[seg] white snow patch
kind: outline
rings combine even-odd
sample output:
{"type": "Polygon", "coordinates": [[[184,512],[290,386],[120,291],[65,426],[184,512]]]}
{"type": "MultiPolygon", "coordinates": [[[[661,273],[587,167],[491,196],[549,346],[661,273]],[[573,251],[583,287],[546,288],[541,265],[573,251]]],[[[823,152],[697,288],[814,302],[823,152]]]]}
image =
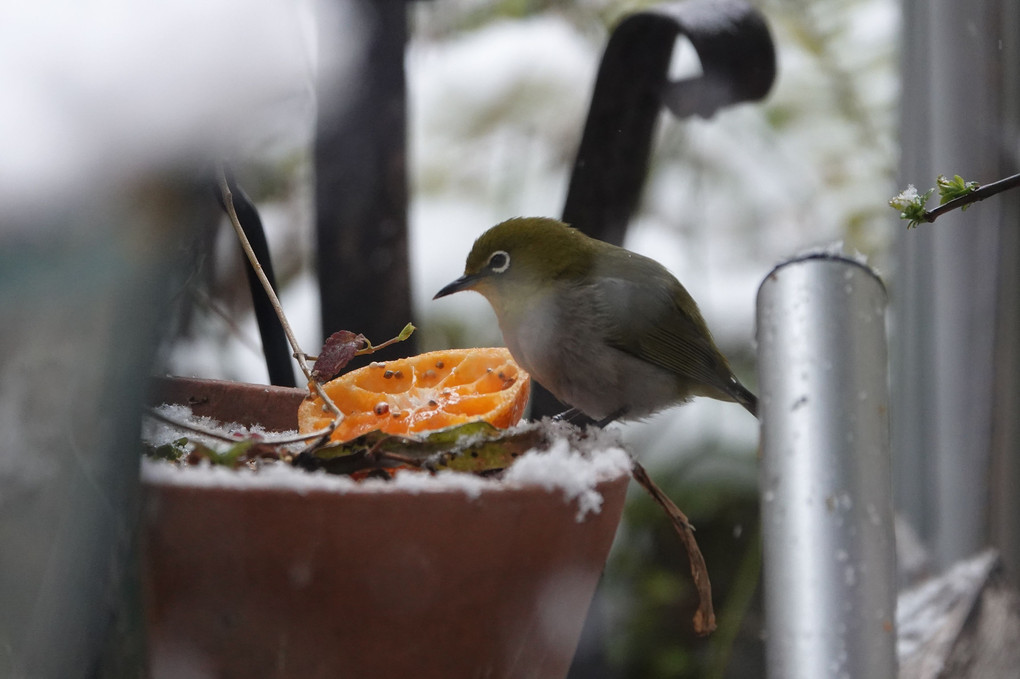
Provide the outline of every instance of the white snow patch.
{"type": "Polygon", "coordinates": [[[965,561],[958,562],[940,577],[932,578],[899,594],[896,613],[897,635],[897,654],[901,664],[921,649],[926,648],[938,638],[954,640],[956,635],[946,633],[946,626],[962,624],[982,586],[997,563],[997,554],[991,549],[965,561]]]}
{"type": "MultiPolygon", "coordinates": [[[[356,480],[322,471],[310,472],[279,463],[267,463],[254,470],[247,468],[233,469],[207,464],[188,466],[142,458],[141,477],[146,483],[209,488],[251,489],[255,488],[289,490],[302,494],[314,491],[346,493],[422,493],[461,492],[473,499],[486,492],[538,487],[551,492],[562,491],[565,503],[578,503],[577,522],[583,521],[589,513],[599,514],[604,500],[596,488],[597,484],[629,474],[631,466],[630,458],[620,446],[618,436],[613,433],[590,429],[581,436],[571,425],[547,420],[537,424],[522,424],[517,428],[544,427],[555,442],[547,451],[528,451],[515,461],[500,479],[483,477],[468,473],[445,470],[434,474],[415,471],[399,471],[392,480],[374,479],[356,480]]],[[[180,405],[163,405],[156,410],[178,421],[191,422],[202,427],[240,433],[259,433],[268,441],[287,434],[246,427],[236,424],[222,425],[208,418],[193,417],[188,407],[180,405]]],[[[143,429],[144,439],[154,445],[162,445],[183,436],[193,440],[203,438],[149,418],[143,429]]]]}
{"type": "Polygon", "coordinates": [[[562,489],[566,501],[578,501],[577,521],[582,522],[589,512],[597,514],[601,511],[603,498],[595,488],[595,484],[629,473],[631,466],[630,457],[619,447],[608,448],[597,454],[587,454],[572,448],[567,440],[559,438],[549,450],[541,452],[534,451],[517,460],[504,476],[506,484],[521,486],[536,485],[551,491],[562,489]]]}
{"type": "MultiPolygon", "coordinates": [[[[152,409],[157,414],[170,420],[225,434],[236,435],[240,439],[253,433],[269,443],[286,436],[293,437],[298,432],[270,432],[258,425],[250,427],[236,423],[224,424],[212,418],[194,415],[189,407],[178,404],[163,404],[152,409]]],[[[142,440],[156,447],[164,445],[183,437],[209,445],[223,445],[224,441],[183,429],[167,422],[148,417],[143,419],[142,430],[142,440]]]]}
{"type": "Polygon", "coordinates": [[[142,468],[142,480],[148,483],[206,488],[244,489],[267,489],[288,490],[303,495],[313,491],[322,491],[342,493],[367,493],[408,492],[414,494],[429,492],[462,492],[472,498],[477,498],[484,489],[498,489],[498,482],[469,474],[445,471],[433,475],[418,472],[398,473],[392,480],[370,479],[356,481],[346,476],[329,474],[324,471],[309,472],[282,464],[265,464],[256,471],[245,468],[235,470],[213,465],[181,466],[169,463],[143,459],[142,468]]]}
{"type": "Polygon", "coordinates": [[[910,206],[917,200],[920,195],[916,188],[913,184],[908,184],[907,188],[889,200],[890,205],[898,209],[903,210],[910,206]]]}

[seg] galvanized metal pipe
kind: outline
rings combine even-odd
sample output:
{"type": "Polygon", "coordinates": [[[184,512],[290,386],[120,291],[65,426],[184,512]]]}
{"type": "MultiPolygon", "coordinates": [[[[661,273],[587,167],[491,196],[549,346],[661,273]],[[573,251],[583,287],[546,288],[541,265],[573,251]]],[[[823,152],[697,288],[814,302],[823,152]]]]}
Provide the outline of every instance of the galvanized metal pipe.
{"type": "Polygon", "coordinates": [[[757,329],[763,460],[761,468],[767,653],[767,676],[773,679],[895,678],[895,550],[891,496],[886,337],[885,326],[886,292],[880,279],[865,265],[839,256],[811,255],[782,264],[771,272],[759,289],[757,329]]]}

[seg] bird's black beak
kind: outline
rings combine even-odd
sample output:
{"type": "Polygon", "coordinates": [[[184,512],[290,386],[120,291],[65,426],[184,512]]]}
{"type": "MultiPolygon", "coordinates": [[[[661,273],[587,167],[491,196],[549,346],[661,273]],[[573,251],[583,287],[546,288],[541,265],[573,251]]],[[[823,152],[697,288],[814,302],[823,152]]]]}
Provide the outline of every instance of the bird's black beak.
{"type": "Polygon", "coordinates": [[[436,299],[449,295],[462,290],[471,288],[482,275],[476,274],[465,274],[447,285],[437,292],[433,298],[436,299]]]}

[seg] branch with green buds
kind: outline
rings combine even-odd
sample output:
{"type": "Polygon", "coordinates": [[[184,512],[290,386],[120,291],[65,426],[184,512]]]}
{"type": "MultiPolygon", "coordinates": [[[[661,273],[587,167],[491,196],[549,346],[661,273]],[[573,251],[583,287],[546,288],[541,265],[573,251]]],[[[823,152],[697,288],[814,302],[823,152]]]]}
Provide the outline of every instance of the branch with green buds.
{"type": "Polygon", "coordinates": [[[901,219],[908,220],[908,229],[916,227],[920,223],[933,223],[939,216],[956,209],[965,210],[970,204],[980,201],[1012,188],[1020,186],[1020,173],[983,186],[974,181],[966,181],[959,174],[950,179],[940,174],[937,179],[937,187],[920,194],[913,185],[908,185],[907,189],[890,199],[889,205],[900,212],[901,219]],[[931,210],[925,208],[927,202],[937,188],[940,200],[939,206],[931,210]]]}

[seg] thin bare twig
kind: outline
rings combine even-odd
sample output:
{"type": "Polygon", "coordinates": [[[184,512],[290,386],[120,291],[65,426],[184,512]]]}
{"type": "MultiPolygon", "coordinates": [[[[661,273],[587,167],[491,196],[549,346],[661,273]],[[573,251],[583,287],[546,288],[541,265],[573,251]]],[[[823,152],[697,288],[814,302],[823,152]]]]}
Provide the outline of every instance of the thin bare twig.
{"type": "MultiPolygon", "coordinates": [[[[285,333],[293,351],[298,354],[304,355],[286,318],[279,300],[254,252],[240,223],[234,207],[232,193],[229,188],[225,173],[221,171],[219,177],[219,184],[228,216],[243,249],[282,324],[285,333]]],[[[307,379],[311,382],[311,372],[305,362],[299,359],[298,362],[307,379]]]]}
{"type": "Polygon", "coordinates": [[[151,407],[146,410],[147,415],[166,424],[180,429],[226,442],[237,443],[238,439],[226,433],[217,430],[204,427],[193,422],[188,422],[180,421],[164,414],[151,407]]]}
{"type": "Polygon", "coordinates": [[[326,393],[320,384],[312,378],[311,371],[303,357],[306,355],[300,347],[283,310],[280,302],[257,258],[241,226],[235,210],[225,172],[221,169],[218,179],[219,186],[230,221],[245,253],[266,293],[274,310],[279,318],[294,355],[308,383],[315,391],[334,415],[333,421],[321,432],[314,432],[319,435],[329,435],[343,419],[344,415],[326,393]]]}
{"type": "MultiPolygon", "coordinates": [[[[236,444],[240,439],[222,431],[201,426],[196,423],[179,420],[165,414],[154,408],[148,408],[145,414],[155,419],[182,430],[202,435],[222,441],[236,444]]],[[[323,437],[325,432],[321,430],[306,434],[302,434],[274,437],[263,435],[259,442],[270,446],[294,444],[323,437]]]]}
{"type": "Polygon", "coordinates": [[[668,515],[688,555],[691,572],[699,597],[699,605],[693,619],[694,631],[700,635],[708,635],[716,629],[716,621],[713,607],[711,585],[706,564],[694,536],[694,528],[686,516],[652,480],[642,465],[636,460],[632,460],[632,476],[652,497],[668,515]]]}
{"type": "Polygon", "coordinates": [[[408,323],[401,331],[398,335],[374,346],[369,339],[365,338],[368,345],[363,348],[358,350],[355,354],[357,356],[369,355],[399,342],[406,340],[415,329],[412,323],[408,323]]]}

